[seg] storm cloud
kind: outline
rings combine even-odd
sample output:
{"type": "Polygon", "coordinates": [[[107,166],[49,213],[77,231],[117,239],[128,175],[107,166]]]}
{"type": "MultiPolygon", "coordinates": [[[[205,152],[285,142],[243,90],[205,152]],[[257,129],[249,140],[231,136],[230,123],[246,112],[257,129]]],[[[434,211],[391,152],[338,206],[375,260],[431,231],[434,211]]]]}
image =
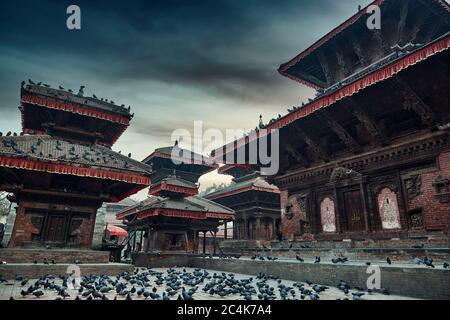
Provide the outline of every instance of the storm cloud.
{"type": "Polygon", "coordinates": [[[0,35],[0,113],[0,131],[20,131],[20,116],[18,110],[20,82],[27,78],[76,90],[81,85],[86,85],[86,92],[132,106],[135,116],[129,128],[113,148],[130,150],[137,159],[142,159],[156,148],[171,144],[170,135],[173,130],[182,127],[191,128],[195,120],[203,120],[206,126],[220,129],[256,127],[260,113],[266,121],[278,114],[284,114],[287,108],[299,104],[312,95],[313,91],[279,75],[276,69],[357,11],[358,5],[368,5],[368,0],[288,0],[284,1],[264,0],[208,0],[114,1],[99,0],[81,1],[19,0],[2,2],[0,13],[2,28],[0,35]],[[71,4],[77,4],[81,9],[81,30],[71,31],[66,28],[66,8],[71,4]]]}

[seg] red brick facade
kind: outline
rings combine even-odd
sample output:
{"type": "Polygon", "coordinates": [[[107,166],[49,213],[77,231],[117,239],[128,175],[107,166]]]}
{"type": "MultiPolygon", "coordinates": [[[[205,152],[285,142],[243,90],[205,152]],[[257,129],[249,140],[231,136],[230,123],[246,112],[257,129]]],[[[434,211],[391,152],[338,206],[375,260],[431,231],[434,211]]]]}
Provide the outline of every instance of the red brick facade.
{"type": "Polygon", "coordinates": [[[69,246],[84,249],[91,249],[96,217],[96,208],[67,206],[59,205],[52,205],[41,203],[21,202],[20,206],[16,208],[16,216],[14,225],[9,245],[9,247],[22,247],[33,246],[33,235],[42,232],[32,223],[32,214],[27,213],[27,210],[33,209],[46,210],[54,210],[60,212],[61,216],[65,217],[66,221],[65,224],[69,223],[68,214],[61,213],[64,211],[83,213],[83,218],[80,218],[81,222],[78,228],[77,234],[74,238],[73,243],[69,246]]]}
{"type": "Polygon", "coordinates": [[[421,186],[419,194],[408,202],[409,209],[422,209],[423,215],[423,223],[426,230],[435,231],[435,230],[449,232],[450,216],[450,203],[449,190],[442,190],[440,197],[435,186],[434,185],[438,178],[449,179],[450,181],[450,152],[442,152],[437,160],[437,170],[428,170],[420,174],[421,180],[421,186]]]}

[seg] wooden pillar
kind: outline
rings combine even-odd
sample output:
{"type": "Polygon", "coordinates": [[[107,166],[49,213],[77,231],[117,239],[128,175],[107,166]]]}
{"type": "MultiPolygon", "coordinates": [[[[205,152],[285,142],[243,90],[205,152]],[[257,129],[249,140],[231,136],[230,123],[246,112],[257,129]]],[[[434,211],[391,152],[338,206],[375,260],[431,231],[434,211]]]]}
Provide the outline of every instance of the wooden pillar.
{"type": "Polygon", "coordinates": [[[139,252],[142,252],[143,250],[142,246],[143,242],[143,232],[144,231],[140,230],[140,237],[139,248],[139,252]]]}
{"type": "MultiPolygon", "coordinates": [[[[338,202],[338,194],[337,189],[338,188],[334,187],[334,200],[333,198],[334,204],[335,213],[336,225],[336,229],[337,233],[342,233],[341,219],[339,203],[338,202]]],[[[321,214],[320,212],[318,213],[321,214]]],[[[318,209],[320,210],[320,208],[318,209]]]]}
{"type": "Polygon", "coordinates": [[[193,235],[193,253],[196,253],[197,236],[197,231],[194,230],[193,235]]]}
{"type": "Polygon", "coordinates": [[[225,220],[224,225],[224,238],[226,241],[228,237],[227,230],[228,232],[227,227],[227,220],[225,220]]]}
{"type": "Polygon", "coordinates": [[[203,231],[203,254],[206,254],[206,231],[203,231]]]}
{"type": "Polygon", "coordinates": [[[216,255],[216,233],[214,230],[213,235],[213,255],[216,255]]]}
{"type": "Polygon", "coordinates": [[[366,197],[366,194],[363,182],[361,182],[360,185],[360,191],[362,199],[363,208],[364,212],[364,216],[365,228],[366,232],[369,232],[370,230],[369,222],[368,209],[366,197]]]}
{"type": "Polygon", "coordinates": [[[135,230],[134,229],[133,239],[132,252],[136,251],[135,250],[136,242],[136,235],[137,231],[135,230]]]}
{"type": "Polygon", "coordinates": [[[245,236],[244,238],[245,240],[249,239],[250,233],[248,222],[248,220],[246,216],[244,219],[244,232],[245,236]]]}
{"type": "Polygon", "coordinates": [[[151,234],[151,229],[149,226],[147,229],[147,239],[146,250],[144,251],[149,252],[150,250],[150,246],[151,242],[150,238],[151,234]]]}
{"type": "Polygon", "coordinates": [[[257,217],[256,219],[255,238],[256,240],[262,238],[261,233],[261,224],[260,217],[257,217]]]}
{"type": "Polygon", "coordinates": [[[276,223],[274,218],[272,218],[272,236],[270,240],[276,240],[276,225],[275,225],[276,223]]]}

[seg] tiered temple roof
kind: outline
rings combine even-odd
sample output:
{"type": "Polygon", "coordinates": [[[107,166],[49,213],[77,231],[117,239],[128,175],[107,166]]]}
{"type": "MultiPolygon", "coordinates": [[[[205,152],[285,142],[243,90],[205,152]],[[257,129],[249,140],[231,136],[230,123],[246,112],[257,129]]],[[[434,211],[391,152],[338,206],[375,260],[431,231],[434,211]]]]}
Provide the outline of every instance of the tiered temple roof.
{"type": "Polygon", "coordinates": [[[120,136],[128,126],[130,121],[133,116],[128,108],[123,105],[119,106],[106,100],[90,97],[85,97],[83,93],[77,94],[60,89],[56,89],[41,85],[32,84],[23,86],[21,90],[21,104],[19,108],[22,116],[22,128],[25,133],[48,133],[54,136],[60,136],[74,139],[100,143],[110,147],[120,136]]]}
{"type": "Polygon", "coordinates": [[[131,215],[137,215],[137,219],[144,219],[148,217],[160,215],[172,217],[196,219],[206,219],[210,218],[221,219],[233,219],[233,210],[198,196],[198,178],[205,173],[215,169],[218,166],[210,159],[201,155],[179,147],[175,146],[159,148],[142,161],[153,168],[152,181],[149,191],[150,198],[145,200],[128,210],[117,215],[120,220],[131,215]]]}
{"type": "Polygon", "coordinates": [[[111,150],[111,146],[127,127],[132,116],[129,109],[95,97],[85,97],[82,86],[77,94],[61,89],[54,89],[44,84],[35,84],[29,79],[29,86],[22,82],[20,105],[23,132],[19,134],[9,132],[4,135],[0,133],[0,189],[12,193],[9,199],[18,204],[16,219],[10,246],[43,245],[49,243],[60,246],[91,248],[96,212],[103,202],[117,202],[150,185],[152,167],[111,150]]]}

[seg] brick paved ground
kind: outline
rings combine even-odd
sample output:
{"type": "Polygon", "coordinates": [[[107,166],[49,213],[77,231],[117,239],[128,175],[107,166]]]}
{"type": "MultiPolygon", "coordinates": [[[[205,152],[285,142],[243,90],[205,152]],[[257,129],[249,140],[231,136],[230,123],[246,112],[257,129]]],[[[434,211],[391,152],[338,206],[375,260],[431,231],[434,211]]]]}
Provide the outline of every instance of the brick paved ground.
{"type": "MultiPolygon", "coordinates": [[[[44,290],[45,295],[40,298],[29,296],[22,298],[20,294],[20,290],[28,288],[35,280],[29,281],[26,285],[22,287],[19,281],[14,281],[10,280],[6,283],[0,284],[0,300],[9,299],[11,296],[19,300],[52,300],[57,297],[57,293],[53,290],[44,290]]],[[[238,295],[233,295],[222,297],[215,295],[213,296],[202,291],[203,286],[201,283],[193,298],[196,300],[232,300],[243,299],[243,297],[238,295]]],[[[346,295],[337,288],[331,287],[324,292],[320,293],[320,299],[325,300],[331,300],[347,298],[352,298],[351,292],[358,292],[354,289],[350,291],[350,295],[346,295]]],[[[370,295],[366,293],[361,300],[385,300],[410,299],[410,298],[392,295],[372,294],[370,295]]],[[[155,285],[156,276],[149,276],[151,286],[146,290],[150,290],[157,287],[157,293],[161,295],[166,288],[165,285],[155,285]]],[[[257,279],[253,276],[239,274],[235,274],[235,278],[239,280],[245,278],[253,277],[252,285],[256,288],[257,279]]],[[[267,284],[274,287],[278,299],[279,295],[277,288],[278,284],[276,280],[268,280],[267,284]]],[[[114,291],[105,295],[110,299],[117,297],[118,300],[124,300],[125,298],[117,295],[114,291]]],[[[78,294],[77,290],[67,290],[71,296],[66,299],[74,299],[78,294]]],[[[155,268],[151,270],[163,272],[167,275],[167,268],[155,268]]],[[[293,281],[282,280],[282,283],[287,286],[292,286],[293,281]]],[[[135,294],[131,297],[136,300],[146,300],[143,297],[139,297],[135,294]]],[[[294,288],[295,292],[295,296],[298,300],[300,296],[298,288],[294,288]]],[[[55,284],[61,284],[62,280],[55,275],[55,284]]],[[[208,270],[211,276],[215,272],[220,273],[220,271],[208,270]]],[[[193,272],[194,268],[185,268],[187,272],[193,272]]],[[[127,284],[127,289],[131,289],[132,285],[127,284]]],[[[305,288],[311,288],[311,286],[305,284],[305,288]]],[[[184,268],[176,268],[179,272],[184,268]]],[[[192,287],[185,286],[187,290],[192,287]]],[[[255,294],[252,299],[257,299],[255,294]]],[[[176,299],[177,295],[171,298],[176,299]]],[[[310,300],[307,296],[306,300],[310,300]]]]}

